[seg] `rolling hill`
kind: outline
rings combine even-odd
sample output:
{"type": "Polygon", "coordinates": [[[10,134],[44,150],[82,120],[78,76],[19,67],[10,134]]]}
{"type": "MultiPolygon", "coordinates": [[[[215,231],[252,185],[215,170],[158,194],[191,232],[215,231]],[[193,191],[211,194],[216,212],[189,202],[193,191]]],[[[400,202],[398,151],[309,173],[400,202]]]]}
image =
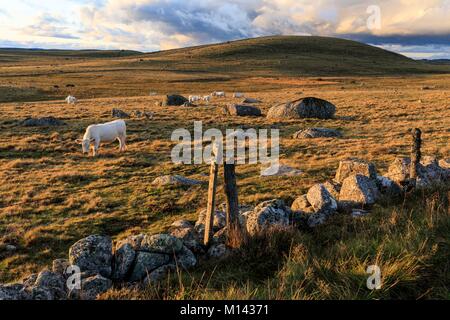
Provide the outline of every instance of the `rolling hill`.
{"type": "Polygon", "coordinates": [[[311,36],[273,36],[233,41],[216,44],[163,51],[147,55],[153,59],[157,58],[174,63],[178,68],[182,69],[188,65],[190,69],[200,66],[219,72],[234,72],[238,71],[278,73],[286,75],[316,75],[325,76],[348,75],[380,75],[389,74],[393,75],[411,73],[449,72],[450,69],[435,68],[429,65],[383,49],[354,41],[336,38],[311,36]]]}
{"type": "Polygon", "coordinates": [[[273,84],[273,79],[288,77],[296,81],[310,77],[361,77],[384,76],[404,76],[415,74],[450,73],[450,65],[436,65],[414,60],[398,54],[358,42],[336,38],[308,36],[272,36],[149,53],[143,53],[135,51],[68,50],[18,49],[0,49],[0,102],[45,100],[60,99],[70,93],[80,98],[90,98],[114,96],[130,96],[147,95],[150,90],[159,93],[203,91],[208,87],[226,90],[247,90],[249,85],[249,79],[262,78],[269,80],[261,90],[275,88],[280,84],[273,84]]]}

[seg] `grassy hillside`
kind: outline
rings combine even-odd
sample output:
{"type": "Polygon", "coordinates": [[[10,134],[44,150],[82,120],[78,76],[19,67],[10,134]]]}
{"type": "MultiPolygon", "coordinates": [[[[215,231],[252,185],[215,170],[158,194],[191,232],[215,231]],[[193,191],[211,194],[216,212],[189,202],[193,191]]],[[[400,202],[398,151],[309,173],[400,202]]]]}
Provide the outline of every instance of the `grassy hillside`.
{"type": "Polygon", "coordinates": [[[279,36],[252,39],[143,54],[132,51],[91,51],[31,50],[0,50],[0,102],[28,101],[62,99],[70,93],[79,98],[88,98],[148,95],[149,91],[165,94],[172,92],[190,93],[204,90],[205,84],[218,90],[239,91],[248,90],[248,80],[254,78],[264,79],[267,89],[278,89],[287,86],[274,83],[277,78],[288,77],[293,81],[317,79],[317,77],[392,76],[406,76],[411,74],[450,73],[450,66],[430,64],[413,60],[397,54],[357,42],[335,38],[294,36],[279,36]]]}
{"type": "Polygon", "coordinates": [[[242,40],[217,44],[160,52],[150,56],[171,60],[182,69],[182,65],[194,63],[194,67],[205,64],[215,71],[230,72],[237,71],[279,73],[298,76],[311,75],[371,75],[440,72],[440,68],[433,68],[426,64],[380,48],[349,40],[327,37],[305,36],[273,36],[242,40]]]}
{"type": "Polygon", "coordinates": [[[0,48],[0,63],[5,62],[21,61],[29,59],[56,58],[104,58],[123,57],[141,54],[141,52],[129,50],[68,50],[46,49],[33,49],[11,48],[0,48]]]}

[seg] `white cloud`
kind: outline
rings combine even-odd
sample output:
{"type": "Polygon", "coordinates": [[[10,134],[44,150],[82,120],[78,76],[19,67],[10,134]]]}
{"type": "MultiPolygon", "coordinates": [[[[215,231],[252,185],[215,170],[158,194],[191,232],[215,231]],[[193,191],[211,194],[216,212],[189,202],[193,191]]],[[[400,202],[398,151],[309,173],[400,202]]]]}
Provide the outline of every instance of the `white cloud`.
{"type": "MultiPolygon", "coordinates": [[[[12,1],[0,0],[7,13],[15,12],[14,18],[1,19],[0,41],[14,41],[24,43],[59,43],[63,46],[85,48],[90,47],[132,49],[148,51],[272,34],[293,34],[339,36],[354,38],[366,42],[372,42],[377,39],[387,45],[402,45],[403,41],[411,41],[416,38],[416,45],[425,45],[450,40],[450,0],[377,0],[345,0],[341,1],[329,0],[132,0],[99,0],[95,1],[77,0],[42,0],[38,2],[22,0],[12,1]],[[367,30],[367,20],[369,15],[366,11],[369,5],[379,5],[381,14],[381,29],[367,30]]],[[[436,47],[431,46],[431,50],[446,50],[446,46],[436,47]]]]}

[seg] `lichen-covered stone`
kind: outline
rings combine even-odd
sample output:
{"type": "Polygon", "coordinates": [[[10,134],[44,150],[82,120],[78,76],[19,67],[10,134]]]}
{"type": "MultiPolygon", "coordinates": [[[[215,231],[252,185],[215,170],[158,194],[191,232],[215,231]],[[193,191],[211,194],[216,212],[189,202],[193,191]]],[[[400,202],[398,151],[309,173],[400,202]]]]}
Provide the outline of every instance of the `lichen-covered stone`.
{"type": "Polygon", "coordinates": [[[363,175],[371,179],[375,180],[377,176],[377,173],[375,165],[373,163],[363,160],[355,158],[352,158],[340,161],[335,177],[334,181],[341,183],[348,177],[356,174],[363,175]]]}
{"type": "Polygon", "coordinates": [[[278,226],[289,226],[289,218],[291,214],[290,208],[285,206],[284,202],[281,200],[269,200],[271,201],[266,201],[256,206],[253,212],[250,213],[247,217],[247,231],[251,236],[258,233],[269,227],[278,226]]]}
{"type": "Polygon", "coordinates": [[[167,264],[157,268],[148,274],[148,276],[143,280],[143,284],[146,285],[154,285],[162,281],[167,277],[169,273],[175,273],[176,271],[176,266],[173,264],[167,264]]]}
{"type": "Polygon", "coordinates": [[[184,269],[189,269],[193,267],[197,264],[197,260],[195,256],[191,250],[185,246],[183,246],[182,250],[178,253],[176,255],[176,261],[177,265],[184,269]]]}
{"type": "Polygon", "coordinates": [[[146,235],[143,239],[141,243],[140,250],[145,251],[156,253],[160,253],[171,254],[179,252],[183,246],[183,241],[169,234],[156,234],[154,235],[146,235]]]}
{"type": "Polygon", "coordinates": [[[114,268],[112,278],[116,280],[122,280],[126,279],[126,278],[129,273],[134,261],[136,253],[131,244],[125,243],[116,250],[114,254],[114,268]]]}
{"type": "Polygon", "coordinates": [[[142,252],[138,252],[135,263],[134,268],[131,274],[129,281],[132,282],[139,281],[143,279],[151,272],[157,268],[168,263],[169,263],[170,258],[168,254],[158,253],[142,252]]]}
{"type": "Polygon", "coordinates": [[[314,209],[315,212],[332,212],[337,210],[337,202],[333,197],[328,191],[323,184],[317,184],[309,189],[306,196],[308,201],[314,209]]]}
{"type": "Polygon", "coordinates": [[[358,175],[353,175],[347,178],[343,181],[342,186],[340,193],[339,200],[342,206],[345,210],[352,208],[361,208],[367,206],[373,205],[379,196],[379,191],[374,181],[366,176],[357,174],[358,175]]]}
{"type": "Polygon", "coordinates": [[[307,97],[294,101],[277,105],[269,109],[267,116],[268,119],[288,119],[309,118],[330,119],[334,117],[336,111],[336,107],[331,103],[325,100],[313,97],[307,97]]]}
{"type": "Polygon", "coordinates": [[[111,280],[100,275],[95,275],[97,276],[90,277],[82,280],[81,284],[80,299],[83,300],[95,300],[99,295],[104,293],[109,290],[112,286],[112,282],[111,280]]]}
{"type": "Polygon", "coordinates": [[[113,255],[112,252],[112,242],[110,238],[106,236],[95,235],[91,235],[76,242],[69,250],[69,258],[70,264],[78,266],[83,271],[87,271],[102,275],[109,278],[111,275],[112,267],[111,269],[113,255]]]}

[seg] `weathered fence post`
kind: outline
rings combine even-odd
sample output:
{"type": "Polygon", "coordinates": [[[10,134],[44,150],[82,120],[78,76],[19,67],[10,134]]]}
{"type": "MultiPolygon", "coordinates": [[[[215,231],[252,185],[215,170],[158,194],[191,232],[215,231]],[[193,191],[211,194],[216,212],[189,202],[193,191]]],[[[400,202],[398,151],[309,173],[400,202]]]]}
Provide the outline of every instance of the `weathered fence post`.
{"type": "Polygon", "coordinates": [[[411,157],[410,176],[410,180],[413,188],[414,187],[416,186],[417,173],[421,158],[421,142],[422,144],[421,137],[421,130],[417,128],[411,130],[412,138],[411,157]]]}
{"type": "Polygon", "coordinates": [[[216,192],[217,180],[218,165],[215,160],[211,160],[210,175],[208,193],[207,208],[205,222],[204,245],[208,246],[213,233],[213,227],[215,207],[215,196],[216,192]]]}
{"type": "Polygon", "coordinates": [[[233,235],[240,236],[239,211],[238,194],[237,183],[236,185],[235,164],[230,164],[224,163],[224,186],[226,198],[226,220],[228,236],[233,235]]]}

